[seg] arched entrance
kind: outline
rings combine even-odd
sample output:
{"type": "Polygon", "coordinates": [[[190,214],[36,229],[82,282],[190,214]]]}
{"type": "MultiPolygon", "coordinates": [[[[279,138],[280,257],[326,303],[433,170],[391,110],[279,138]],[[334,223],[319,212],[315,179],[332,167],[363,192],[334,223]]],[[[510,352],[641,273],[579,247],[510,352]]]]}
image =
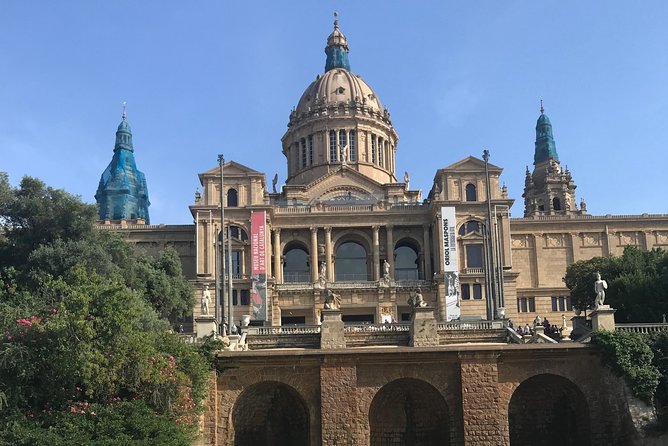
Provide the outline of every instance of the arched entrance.
{"type": "Polygon", "coordinates": [[[391,382],[380,389],[371,403],[369,414],[371,446],[388,446],[397,445],[416,446],[449,445],[449,412],[444,398],[436,388],[426,382],[415,379],[405,378],[391,382]]]}
{"type": "Polygon", "coordinates": [[[305,446],[309,444],[309,420],[308,411],[303,400],[294,388],[278,382],[263,382],[254,385],[243,391],[236,401],[233,411],[232,418],[234,429],[234,446],[305,446]]]}
{"type": "Polygon", "coordinates": [[[590,445],[590,433],[589,412],[585,397],[576,385],[566,378],[550,374],[541,374],[528,379],[521,384],[512,395],[509,406],[509,420],[510,442],[511,446],[521,446],[525,445],[540,446],[585,446],[590,445]]]}

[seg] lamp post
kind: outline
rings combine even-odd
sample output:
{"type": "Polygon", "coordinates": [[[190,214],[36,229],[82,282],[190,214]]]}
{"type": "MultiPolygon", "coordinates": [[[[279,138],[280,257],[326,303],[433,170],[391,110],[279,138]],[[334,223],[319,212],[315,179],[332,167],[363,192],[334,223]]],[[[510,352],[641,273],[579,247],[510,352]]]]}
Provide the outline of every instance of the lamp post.
{"type": "MultiPolygon", "coordinates": [[[[227,308],[227,303],[225,298],[226,292],[226,272],[225,245],[225,231],[224,198],[224,185],[223,168],[225,160],[223,154],[218,154],[218,160],[220,172],[220,190],[221,228],[219,235],[220,241],[217,236],[218,244],[220,248],[220,263],[221,267],[220,272],[220,289],[218,295],[219,295],[220,315],[221,313],[219,324],[222,323],[223,331],[224,333],[224,325],[227,319],[225,312],[227,308]]],[[[228,327],[230,325],[228,320],[228,327]]]]}
{"type": "Polygon", "coordinates": [[[491,299],[491,306],[488,307],[492,314],[490,319],[496,319],[497,302],[495,272],[496,270],[494,258],[494,249],[493,251],[494,240],[492,234],[491,190],[490,183],[490,179],[488,162],[490,157],[489,150],[483,150],[483,158],[485,165],[486,193],[487,213],[487,223],[486,227],[487,239],[486,253],[488,258],[489,272],[485,278],[489,277],[489,289],[492,294],[487,296],[491,299]]]}
{"type": "MultiPolygon", "coordinates": [[[[502,247],[501,238],[502,229],[500,228],[501,224],[497,213],[498,208],[505,209],[510,218],[510,207],[507,205],[494,205],[495,245],[494,243],[497,261],[497,271],[498,305],[499,311],[503,311],[505,314],[505,303],[504,280],[504,264],[503,257],[504,251],[502,247]]],[[[512,251],[510,251],[510,255],[512,256],[512,251]]],[[[503,214],[501,214],[501,218],[503,218],[503,214]]]]}

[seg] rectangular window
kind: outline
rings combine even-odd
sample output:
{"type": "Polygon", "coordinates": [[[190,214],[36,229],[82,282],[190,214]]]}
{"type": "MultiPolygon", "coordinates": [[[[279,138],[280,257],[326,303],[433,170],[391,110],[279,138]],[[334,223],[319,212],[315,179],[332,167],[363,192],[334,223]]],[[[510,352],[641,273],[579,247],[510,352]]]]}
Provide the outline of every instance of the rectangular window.
{"type": "Polygon", "coordinates": [[[307,166],[307,154],[306,141],[303,137],[301,140],[301,167],[304,168],[307,166]]]}
{"type": "Polygon", "coordinates": [[[232,251],[231,256],[232,257],[231,272],[233,275],[237,275],[242,274],[241,269],[241,251],[232,251]]]}
{"type": "Polygon", "coordinates": [[[567,299],[567,311],[573,311],[572,301],[570,296],[568,296],[567,299]]]}
{"type": "Polygon", "coordinates": [[[334,130],[330,130],[329,136],[330,140],[330,163],[336,162],[337,160],[337,156],[336,137],[336,133],[334,130]]]}
{"type": "Polygon", "coordinates": [[[467,268],[483,268],[483,248],[482,244],[470,244],[466,246],[466,254],[467,268]]]}
{"type": "Polygon", "coordinates": [[[236,289],[233,289],[232,294],[232,298],[233,304],[234,306],[238,305],[238,293],[236,289]]]}
{"type": "Polygon", "coordinates": [[[461,284],[461,298],[464,300],[470,300],[470,285],[468,284],[461,284]]]}
{"type": "Polygon", "coordinates": [[[474,284],[473,287],[473,298],[476,299],[482,299],[482,288],[481,284],[474,284]]]}
{"type": "Polygon", "coordinates": [[[384,139],[380,138],[378,140],[378,163],[380,167],[383,167],[383,154],[384,150],[383,149],[384,145],[383,140],[384,139]]]}
{"type": "Polygon", "coordinates": [[[242,306],[246,306],[250,305],[250,290],[246,289],[242,289],[241,291],[240,289],[240,296],[241,304],[242,306]]]}
{"type": "Polygon", "coordinates": [[[349,132],[349,151],[350,161],[352,162],[356,162],[357,158],[356,134],[355,130],[354,129],[349,132]]]}
{"type": "Polygon", "coordinates": [[[518,299],[518,311],[521,312],[535,312],[535,299],[536,298],[533,297],[529,298],[522,298],[518,299]]]}
{"type": "Polygon", "coordinates": [[[558,311],[558,299],[556,296],[552,296],[551,300],[552,302],[552,311],[554,312],[558,311]]]}
{"type": "Polygon", "coordinates": [[[313,139],[313,135],[312,134],[308,136],[308,165],[312,165],[313,163],[313,157],[314,147],[313,143],[314,143],[313,139]]]}
{"type": "Polygon", "coordinates": [[[377,144],[376,137],[373,133],[371,136],[371,146],[372,144],[371,153],[371,158],[372,163],[376,164],[376,156],[377,144]]]}

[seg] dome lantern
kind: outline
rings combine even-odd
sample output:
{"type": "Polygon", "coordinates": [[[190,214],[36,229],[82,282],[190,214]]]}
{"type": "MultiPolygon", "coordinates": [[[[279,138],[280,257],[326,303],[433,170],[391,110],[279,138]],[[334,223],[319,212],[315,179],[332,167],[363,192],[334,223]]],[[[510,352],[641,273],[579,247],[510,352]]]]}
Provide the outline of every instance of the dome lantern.
{"type": "Polygon", "coordinates": [[[341,68],[350,71],[350,66],[348,56],[349,49],[345,35],[339,30],[338,21],[338,15],[335,11],[334,29],[327,39],[327,45],[325,49],[325,52],[327,56],[326,61],[325,72],[329,71],[336,68],[341,68]]]}

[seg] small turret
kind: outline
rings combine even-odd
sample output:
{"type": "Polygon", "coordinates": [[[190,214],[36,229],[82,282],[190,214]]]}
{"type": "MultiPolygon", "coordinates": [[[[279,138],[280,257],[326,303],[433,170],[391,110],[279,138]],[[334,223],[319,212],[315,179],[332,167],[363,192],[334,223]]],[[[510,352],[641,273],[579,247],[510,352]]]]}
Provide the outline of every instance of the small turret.
{"type": "Polygon", "coordinates": [[[110,163],[103,173],[95,196],[99,209],[99,217],[101,221],[138,220],[142,220],[146,223],[150,222],[148,209],[150,205],[145,177],[143,173],[137,169],[134,154],[131,129],[128,123],[124,103],[123,108],[122,121],[117,128],[114,149],[114,154],[110,163]]]}

